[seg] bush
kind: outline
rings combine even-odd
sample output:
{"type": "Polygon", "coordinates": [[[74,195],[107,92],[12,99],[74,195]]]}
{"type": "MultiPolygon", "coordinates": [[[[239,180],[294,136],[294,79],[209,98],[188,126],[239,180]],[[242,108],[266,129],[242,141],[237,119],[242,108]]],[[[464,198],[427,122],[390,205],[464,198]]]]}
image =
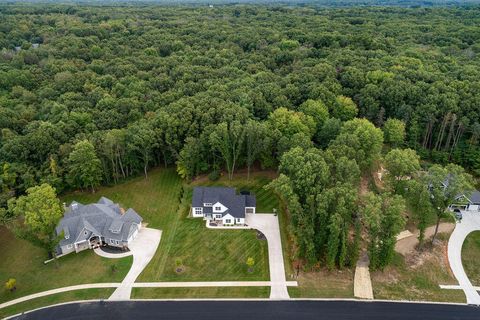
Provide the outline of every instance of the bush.
{"type": "Polygon", "coordinates": [[[211,172],[208,176],[209,180],[212,181],[217,181],[220,177],[220,172],[219,170],[215,170],[211,172]]]}
{"type": "Polygon", "coordinates": [[[12,278],[10,278],[5,284],[5,288],[10,291],[15,291],[16,289],[16,279],[12,278]]]}

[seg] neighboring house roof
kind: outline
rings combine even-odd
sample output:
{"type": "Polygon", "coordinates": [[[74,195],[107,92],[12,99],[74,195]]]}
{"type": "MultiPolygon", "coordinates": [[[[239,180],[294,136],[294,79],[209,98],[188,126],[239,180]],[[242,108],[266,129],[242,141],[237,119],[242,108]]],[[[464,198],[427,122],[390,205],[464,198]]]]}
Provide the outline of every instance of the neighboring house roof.
{"type": "Polygon", "coordinates": [[[221,215],[231,214],[230,215],[236,218],[245,218],[245,207],[255,207],[256,203],[255,195],[237,195],[235,188],[221,187],[195,187],[193,191],[192,202],[192,207],[203,207],[204,209],[204,213],[208,214],[212,212],[212,207],[204,207],[205,203],[209,203],[213,205],[218,202],[228,209],[221,215]]]}
{"type": "Polygon", "coordinates": [[[456,200],[465,199],[468,203],[473,204],[480,204],[480,193],[478,190],[474,190],[473,192],[459,194],[455,199],[456,200]],[[469,196],[466,195],[468,194],[469,196]]]}
{"type": "Polygon", "coordinates": [[[123,241],[127,241],[128,237],[134,232],[136,225],[140,224],[143,220],[132,208],[128,209],[126,213],[122,215],[122,210],[119,205],[107,198],[103,197],[96,203],[84,205],[74,201],[70,205],[66,210],[64,216],[60,221],[56,229],[57,235],[64,232],[64,237],[58,245],[62,246],[89,239],[92,236],[101,236],[108,239],[123,241]]]}
{"type": "Polygon", "coordinates": [[[476,190],[471,194],[471,196],[469,198],[473,205],[474,204],[479,204],[480,206],[480,191],[476,190]]]}

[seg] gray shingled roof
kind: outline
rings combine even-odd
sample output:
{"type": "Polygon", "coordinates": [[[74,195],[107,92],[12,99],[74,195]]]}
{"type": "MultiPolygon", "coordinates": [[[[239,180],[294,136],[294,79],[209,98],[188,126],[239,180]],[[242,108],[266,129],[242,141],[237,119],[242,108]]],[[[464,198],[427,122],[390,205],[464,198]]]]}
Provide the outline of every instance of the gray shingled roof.
{"type": "Polygon", "coordinates": [[[192,202],[192,207],[202,207],[206,210],[211,210],[206,213],[212,212],[210,207],[203,207],[205,203],[215,204],[217,201],[229,209],[222,214],[224,215],[229,214],[236,218],[245,218],[245,207],[255,207],[256,203],[255,195],[237,195],[235,188],[221,187],[195,187],[193,191],[192,202]]]}
{"type": "Polygon", "coordinates": [[[480,192],[477,190],[475,190],[471,195],[469,198],[472,203],[475,204],[480,204],[480,192]]]}
{"type": "Polygon", "coordinates": [[[67,209],[63,217],[56,228],[57,235],[63,232],[69,239],[63,238],[58,245],[62,246],[70,244],[90,238],[92,234],[115,240],[126,241],[132,232],[134,225],[142,223],[142,219],[133,209],[129,209],[123,215],[120,206],[107,198],[103,197],[97,203],[85,205],[73,201],[67,209]],[[115,233],[110,230],[119,231],[115,233]],[[86,230],[87,234],[83,231],[86,230]]]}

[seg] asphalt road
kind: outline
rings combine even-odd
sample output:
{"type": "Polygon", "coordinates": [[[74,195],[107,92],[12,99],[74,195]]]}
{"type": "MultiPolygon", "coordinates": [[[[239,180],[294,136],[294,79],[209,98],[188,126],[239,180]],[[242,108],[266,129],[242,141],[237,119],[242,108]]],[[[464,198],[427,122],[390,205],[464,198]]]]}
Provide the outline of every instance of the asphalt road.
{"type": "Polygon", "coordinates": [[[182,320],[186,319],[205,320],[266,320],[270,319],[275,320],[291,319],[296,320],[319,320],[323,319],[334,320],[349,320],[364,319],[373,320],[400,319],[413,320],[417,319],[428,320],[480,319],[480,308],[471,306],[404,303],[375,302],[333,301],[125,301],[107,301],[101,302],[77,303],[57,306],[28,313],[18,317],[15,319],[39,319],[43,320],[56,319],[81,319],[98,320],[113,319],[117,320],[130,319],[169,319],[182,320]]]}

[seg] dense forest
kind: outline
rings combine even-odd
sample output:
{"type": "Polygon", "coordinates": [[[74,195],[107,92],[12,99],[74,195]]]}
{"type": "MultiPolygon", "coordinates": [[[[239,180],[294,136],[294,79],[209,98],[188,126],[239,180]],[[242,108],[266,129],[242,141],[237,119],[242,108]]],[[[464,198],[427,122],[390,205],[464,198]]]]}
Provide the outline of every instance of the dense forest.
{"type": "MultiPolygon", "coordinates": [[[[209,173],[213,180],[224,169],[230,177],[238,167],[278,168],[282,175],[270,186],[280,192],[293,195],[287,200],[291,211],[306,212],[316,200],[320,204],[317,224],[340,222],[344,228],[324,230],[302,230],[311,238],[299,239],[300,255],[314,261],[326,247],[335,247],[326,253],[328,265],[348,265],[348,250],[356,250],[357,240],[349,238],[349,230],[359,227],[355,218],[358,197],[351,187],[358,184],[360,174],[372,166],[382,151],[384,139],[389,147],[407,147],[416,151],[423,160],[444,165],[451,162],[458,164],[474,175],[480,176],[480,7],[418,8],[375,7],[367,8],[327,8],[237,5],[208,7],[142,6],[0,5],[0,207],[6,207],[8,199],[24,194],[28,188],[47,182],[59,192],[75,189],[94,189],[101,184],[112,184],[133,175],[144,174],[147,178],[150,167],[175,165],[181,177],[190,179],[201,173],[209,173]],[[345,217],[336,208],[341,203],[345,217]]],[[[386,196],[368,198],[364,205],[370,212],[383,210],[395,217],[404,207],[403,199],[386,196]]],[[[300,212],[295,223],[301,228],[308,224],[300,212]]],[[[376,221],[379,232],[382,221],[376,221]]]]}

